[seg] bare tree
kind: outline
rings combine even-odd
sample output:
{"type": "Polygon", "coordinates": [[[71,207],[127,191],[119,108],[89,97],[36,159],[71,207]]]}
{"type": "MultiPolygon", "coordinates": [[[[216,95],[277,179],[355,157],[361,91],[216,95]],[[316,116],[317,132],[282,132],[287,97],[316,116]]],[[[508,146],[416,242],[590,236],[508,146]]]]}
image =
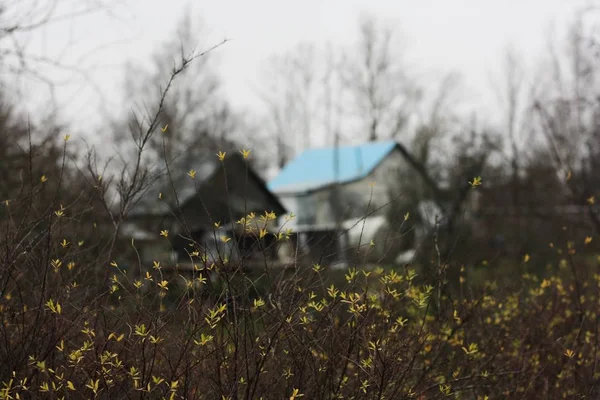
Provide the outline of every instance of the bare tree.
{"type": "Polygon", "coordinates": [[[315,116],[318,112],[316,101],[320,93],[318,80],[319,74],[316,45],[307,43],[301,43],[286,53],[273,55],[267,62],[263,74],[260,87],[257,91],[266,108],[266,119],[271,135],[275,141],[277,164],[280,168],[287,162],[297,148],[305,149],[311,147],[311,138],[314,134],[313,130],[317,127],[315,121],[315,116]]]}
{"type": "Polygon", "coordinates": [[[431,80],[430,86],[419,90],[420,94],[414,108],[412,129],[408,130],[412,135],[410,146],[415,158],[424,165],[433,168],[434,164],[449,162],[453,153],[449,151],[451,147],[449,141],[452,136],[464,130],[464,124],[458,112],[458,105],[460,101],[457,95],[461,88],[461,77],[455,73],[448,73],[437,82],[431,80]]]}
{"type": "Polygon", "coordinates": [[[90,68],[84,65],[83,59],[93,53],[95,49],[87,49],[85,54],[73,53],[71,50],[75,40],[70,40],[68,44],[56,54],[47,54],[41,49],[35,46],[35,42],[45,35],[50,28],[102,13],[112,18],[116,0],[3,0],[0,4],[0,84],[5,85],[16,80],[43,84],[49,91],[54,101],[56,87],[60,85],[72,84],[75,78],[81,79],[91,86],[99,94],[103,94],[101,90],[92,79],[90,68]],[[59,74],[68,75],[68,79],[60,79],[59,74]]]}
{"type": "Polygon", "coordinates": [[[527,160],[522,159],[528,155],[524,154],[524,145],[531,136],[532,128],[529,116],[531,109],[531,99],[535,92],[535,85],[528,87],[529,83],[527,79],[525,67],[522,63],[522,58],[514,47],[508,47],[504,52],[499,75],[492,83],[501,113],[499,128],[503,138],[507,139],[508,147],[502,154],[509,166],[511,179],[512,203],[513,208],[517,208],[521,201],[521,176],[527,160]]]}
{"type": "Polygon", "coordinates": [[[595,66],[597,58],[589,19],[583,18],[590,15],[580,11],[573,23],[565,41],[560,43],[566,47],[564,52],[557,48],[555,43],[549,43],[551,58],[549,64],[551,72],[544,83],[545,91],[539,93],[534,100],[538,115],[543,126],[542,132],[557,164],[565,176],[569,170],[580,169],[587,154],[587,145],[594,136],[593,115],[597,105],[597,95],[599,88],[598,72],[595,66]]]}
{"type": "Polygon", "coordinates": [[[600,154],[600,132],[599,128],[600,114],[600,71],[596,66],[599,60],[598,49],[594,35],[594,15],[592,10],[584,9],[577,14],[566,39],[564,54],[557,49],[554,43],[550,43],[550,73],[544,85],[545,90],[534,97],[534,109],[542,136],[558,175],[564,184],[563,202],[590,206],[589,213],[597,231],[600,231],[600,217],[593,207],[595,202],[594,198],[599,182],[597,177],[600,170],[597,159],[600,154]]]}
{"type": "Polygon", "coordinates": [[[153,136],[148,145],[147,156],[150,163],[165,158],[169,161],[184,154],[202,149],[216,151],[234,140],[234,133],[239,130],[240,119],[225,98],[220,77],[217,70],[218,54],[200,58],[188,68],[180,73],[178,81],[173,84],[161,105],[148,105],[147,100],[156,97],[156,90],[162,91],[164,86],[156,84],[178,64],[199,50],[199,40],[202,36],[202,22],[186,11],[177,27],[176,33],[159,46],[153,54],[149,66],[145,64],[132,65],[128,67],[125,85],[126,99],[141,99],[129,104],[130,108],[127,114],[115,123],[115,138],[120,143],[126,143],[127,135],[122,132],[132,132],[136,139],[145,134],[151,121],[150,116],[155,115],[159,106],[161,111],[157,125],[153,129],[163,129],[161,136],[153,136]]]}
{"type": "Polygon", "coordinates": [[[0,95],[0,200],[5,201],[11,201],[24,191],[26,187],[30,185],[33,179],[35,184],[44,175],[44,180],[48,179],[48,185],[54,183],[58,175],[61,154],[61,150],[55,139],[59,126],[45,126],[43,131],[32,125],[24,116],[19,114],[15,108],[4,95],[0,95]]]}
{"type": "Polygon", "coordinates": [[[390,26],[386,26],[372,16],[362,15],[359,26],[359,39],[357,45],[346,56],[345,65],[342,70],[344,86],[349,89],[353,111],[358,114],[368,133],[368,140],[396,138],[406,126],[409,117],[408,106],[412,101],[414,96],[414,88],[408,78],[407,73],[398,44],[394,40],[394,31],[390,26]]]}

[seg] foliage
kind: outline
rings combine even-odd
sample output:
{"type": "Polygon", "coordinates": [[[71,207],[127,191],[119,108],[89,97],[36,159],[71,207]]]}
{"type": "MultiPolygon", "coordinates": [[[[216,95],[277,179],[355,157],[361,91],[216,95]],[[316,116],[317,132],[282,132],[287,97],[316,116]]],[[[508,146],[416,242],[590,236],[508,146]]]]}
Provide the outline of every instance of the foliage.
{"type": "MultiPolygon", "coordinates": [[[[483,170],[491,145],[462,147],[455,175],[446,178],[458,190],[447,196],[427,170],[420,174],[436,202],[444,205],[452,217],[446,229],[446,246],[440,247],[437,224],[421,262],[402,266],[373,266],[352,262],[342,273],[325,264],[306,267],[300,258],[283,267],[272,262],[273,249],[294,239],[294,232],[283,228],[273,233],[272,224],[282,215],[248,213],[242,218],[214,222],[214,240],[239,248],[239,236],[223,234],[223,226],[245,234],[252,250],[262,255],[261,264],[249,272],[245,257],[235,257],[218,247],[216,257],[192,237],[174,204],[172,211],[183,229],[178,235],[167,226],[156,231],[147,245],[174,249],[177,241],[185,243],[187,262],[174,264],[166,254],[146,263],[139,256],[143,242],[125,241],[122,231],[132,206],[147,194],[156,177],[142,162],[148,150],[170,131],[161,118],[169,106],[165,100],[173,82],[201,53],[178,61],[145,123],[133,128],[134,158],[119,174],[103,174],[90,151],[85,168],[74,169],[69,163],[70,135],[58,135],[62,145],[43,148],[43,157],[34,156],[42,149],[33,145],[23,122],[2,115],[3,138],[18,135],[11,148],[22,150],[18,157],[3,160],[2,171],[8,178],[21,177],[19,191],[7,186],[3,193],[0,245],[0,399],[43,398],[292,399],[413,399],[598,398],[600,271],[593,233],[560,225],[543,233],[550,240],[542,257],[540,247],[524,248],[519,259],[491,256],[468,263],[455,255],[455,243],[467,240],[462,225],[467,194],[480,194],[484,202],[502,194],[485,191],[493,180],[483,170]],[[121,260],[127,250],[135,255],[132,269],[121,260]]],[[[555,186],[546,170],[536,169],[523,182],[555,186]]],[[[415,211],[399,208],[395,224],[413,224],[415,211]]],[[[187,168],[178,172],[193,187],[202,172],[187,168]]],[[[231,154],[231,149],[220,149],[212,156],[223,164],[231,154]]],[[[255,153],[241,149],[243,162],[249,163],[255,153]]],[[[595,204],[594,192],[586,194],[589,207],[595,204]]],[[[422,149],[420,163],[427,164],[426,151],[422,149]]],[[[567,178],[578,182],[578,170],[567,178]]]]}
{"type": "MultiPolygon", "coordinates": [[[[167,259],[144,265],[145,276],[133,279],[117,262],[88,257],[91,244],[81,241],[71,208],[58,206],[48,211],[48,227],[37,236],[34,248],[24,251],[20,240],[30,232],[18,230],[18,225],[9,225],[2,237],[1,299],[0,396],[6,398],[134,397],[204,399],[221,398],[388,398],[519,398],[597,396],[598,306],[600,299],[600,275],[594,272],[600,261],[579,258],[577,252],[592,240],[557,248],[556,272],[543,278],[528,273],[525,258],[520,277],[506,286],[471,283],[470,268],[441,265],[444,273],[456,268],[460,279],[455,289],[444,280],[429,282],[420,278],[416,268],[394,269],[352,267],[344,272],[345,283],[329,284],[332,271],[322,265],[284,275],[265,262],[262,278],[267,290],[255,293],[255,281],[243,277],[243,265],[210,262],[193,242],[188,255],[195,267],[191,275],[166,273],[167,259]],[[99,283],[105,273],[109,278],[107,286],[99,283]]],[[[238,223],[256,237],[259,248],[269,234],[261,227],[276,216],[266,212],[263,216],[250,215],[238,223]]],[[[167,231],[155,232],[158,240],[173,240],[167,231]]],[[[277,234],[277,241],[288,241],[289,234],[277,234]]]]}
{"type": "MultiPolygon", "coordinates": [[[[277,217],[270,212],[233,221],[255,240],[255,245],[264,255],[264,267],[259,270],[262,289],[257,287],[259,279],[249,279],[243,262],[229,262],[227,254],[220,254],[217,262],[209,259],[200,244],[188,239],[191,272],[171,268],[170,259],[157,259],[150,265],[141,265],[139,277],[120,266],[111,241],[122,240],[118,234],[88,242],[86,224],[93,223],[77,215],[77,201],[66,205],[50,195],[46,209],[40,215],[44,229],[6,213],[0,245],[3,253],[0,268],[0,344],[0,398],[180,398],[191,399],[312,398],[507,398],[571,397],[577,394],[598,397],[597,380],[598,325],[597,312],[600,295],[600,275],[594,272],[600,262],[578,255],[593,239],[556,245],[555,273],[541,278],[529,272],[530,255],[522,260],[519,278],[504,286],[473,278],[473,268],[438,262],[431,267],[439,271],[434,280],[421,277],[419,267],[386,268],[352,265],[344,273],[344,283],[331,283],[334,273],[325,264],[306,269],[291,264],[292,272],[275,269],[267,255],[269,247],[290,239],[291,231],[268,233],[266,226],[277,217]],[[456,282],[447,279],[452,273],[458,277],[456,282]]],[[[169,243],[175,239],[166,229],[155,233],[157,240],[169,243]]],[[[31,187],[40,196],[50,190],[42,180],[31,187]]],[[[469,190],[479,190],[486,179],[472,177],[469,190]]],[[[221,163],[229,156],[224,151],[214,155],[221,163]]],[[[31,205],[32,195],[14,199],[31,205]]],[[[187,171],[191,186],[196,175],[187,171]]],[[[9,201],[3,206],[9,210],[15,205],[9,201]]],[[[125,245],[138,249],[135,240],[125,245]]],[[[69,137],[63,137],[66,152],[69,137]]],[[[250,152],[241,151],[246,161],[250,152]]]]}

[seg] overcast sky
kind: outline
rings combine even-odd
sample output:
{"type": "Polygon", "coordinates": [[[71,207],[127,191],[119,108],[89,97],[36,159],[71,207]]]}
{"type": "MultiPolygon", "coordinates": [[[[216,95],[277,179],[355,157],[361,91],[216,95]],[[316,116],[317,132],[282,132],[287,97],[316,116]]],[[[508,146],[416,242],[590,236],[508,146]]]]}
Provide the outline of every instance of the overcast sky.
{"type": "Polygon", "coordinates": [[[104,97],[103,103],[106,109],[119,106],[123,66],[128,61],[143,62],[157,45],[172,33],[186,6],[190,3],[193,14],[202,16],[209,29],[202,35],[200,44],[207,47],[227,37],[232,40],[218,50],[222,57],[222,74],[234,105],[253,107],[257,101],[249,85],[256,81],[260,64],[271,54],[282,51],[302,41],[349,43],[355,39],[358,15],[365,11],[397,22],[408,52],[409,61],[423,70],[458,71],[464,75],[466,83],[481,92],[489,89],[489,74],[500,61],[503,49],[510,44],[515,45],[530,60],[534,60],[543,52],[544,41],[551,26],[563,31],[577,7],[586,2],[575,0],[332,0],[327,1],[235,0],[204,1],[172,0],[104,0],[112,3],[111,14],[102,13],[86,16],[74,22],[57,24],[46,29],[35,38],[49,56],[66,48],[70,58],[85,56],[82,62],[97,85],[95,91],[83,80],[79,86],[72,85],[57,88],[57,97],[68,110],[66,115],[80,127],[91,122],[98,124],[97,106],[100,92],[104,97]]]}

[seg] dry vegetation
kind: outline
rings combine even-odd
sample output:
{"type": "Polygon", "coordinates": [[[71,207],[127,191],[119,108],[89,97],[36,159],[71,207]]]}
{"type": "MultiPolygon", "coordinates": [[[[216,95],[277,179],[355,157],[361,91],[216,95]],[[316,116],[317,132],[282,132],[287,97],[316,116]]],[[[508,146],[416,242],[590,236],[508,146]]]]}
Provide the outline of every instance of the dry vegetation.
{"type": "MultiPolygon", "coordinates": [[[[591,72],[575,71],[573,98],[561,93],[556,103],[536,94],[535,110],[544,136],[554,146],[550,152],[534,149],[531,163],[515,129],[516,96],[513,85],[509,85],[511,171],[507,176],[492,168],[482,173],[493,145],[476,135],[463,137],[448,181],[453,192],[446,192],[437,181],[440,167],[429,159],[432,144],[444,129],[436,113],[422,127],[413,162],[425,189],[409,193],[407,203],[399,206],[400,224],[413,224],[408,208],[425,193],[448,205],[449,223],[427,237],[418,261],[407,266],[364,266],[356,259],[342,273],[320,263],[304,269],[293,263],[285,272],[270,265],[271,248],[288,240],[292,232],[267,233],[266,225],[278,217],[268,210],[261,215],[250,214],[235,223],[255,239],[255,246],[264,256],[263,266],[247,274],[245,263],[229,261],[229,254],[219,254],[216,261],[184,230],[192,272],[165,272],[171,260],[159,259],[125,268],[119,261],[122,254],[139,250],[135,241],[124,240],[121,233],[129,213],[158,177],[149,162],[189,144],[169,132],[164,117],[173,128],[187,112],[169,109],[166,99],[174,81],[204,54],[181,54],[147,117],[139,121],[135,115],[123,124],[130,128],[133,157],[116,174],[99,165],[92,149],[81,159],[81,150],[57,128],[38,128],[15,117],[8,106],[0,109],[0,276],[0,399],[76,398],[129,399],[437,399],[518,399],[599,398],[600,258],[595,250],[600,224],[596,206],[599,142],[597,97],[582,112],[578,100],[593,96],[591,72]],[[482,192],[483,209],[489,200],[492,214],[484,214],[486,232],[503,234],[512,253],[502,254],[465,227],[466,194],[482,192]],[[575,219],[562,220],[538,213],[542,204],[545,211],[572,204],[586,210],[575,219]],[[574,131],[585,144],[588,158],[580,159],[580,143],[571,141],[574,131]]],[[[396,138],[405,116],[393,112],[382,121],[369,120],[370,138],[380,138],[387,123],[395,129],[387,136],[396,138]]],[[[383,95],[385,111],[404,107],[405,101],[383,95]]],[[[279,137],[277,163],[285,163],[287,146],[279,137]]],[[[164,229],[153,234],[170,245],[175,235],[164,229]]],[[[378,94],[387,85],[373,79],[371,92],[378,94]]],[[[372,25],[363,25],[364,38],[375,38],[372,25]]],[[[196,172],[179,171],[192,186],[196,172]]],[[[232,153],[214,151],[221,163],[232,153]]],[[[248,164],[255,153],[240,150],[248,164]]],[[[379,110],[366,109],[364,114],[379,115],[379,110]]],[[[350,77],[370,74],[356,70],[350,77]]]]}
{"type": "MultiPolygon", "coordinates": [[[[530,258],[527,254],[507,286],[470,280],[467,268],[435,256],[428,269],[436,273],[421,277],[419,267],[365,269],[353,264],[344,273],[344,283],[330,284],[333,272],[321,264],[283,276],[265,264],[260,276],[262,291],[243,272],[243,266],[228,262],[226,254],[220,255],[221,262],[209,262],[201,246],[190,240],[189,257],[195,268],[185,285],[162,274],[169,260],[156,260],[150,265],[138,265],[140,275],[130,274],[114,261],[120,248],[135,248],[135,241],[120,244],[119,230],[129,208],[128,202],[135,202],[152,181],[152,173],[139,163],[126,166],[116,182],[101,177],[88,156],[88,171],[80,171],[82,189],[78,197],[64,192],[69,139],[66,135],[52,176],[38,173],[33,146],[19,154],[26,167],[21,170],[20,186],[3,205],[0,282],[0,340],[0,398],[166,398],[205,399],[336,398],[421,399],[444,398],[594,398],[598,396],[598,307],[600,303],[600,275],[596,273],[599,261],[578,254],[592,239],[553,244],[554,260],[545,275],[528,273],[530,258]],[[121,201],[116,209],[105,200],[113,183],[121,201]],[[108,217],[97,217],[102,209],[108,217]]],[[[265,225],[277,216],[267,212],[238,221],[264,251],[265,225]]],[[[139,159],[150,136],[161,131],[154,121],[137,142],[139,159]]],[[[166,230],[155,234],[167,242],[173,239],[166,230]]],[[[471,190],[481,190],[481,179],[471,180],[471,190]]],[[[277,242],[287,240],[289,232],[277,233],[277,242]]],[[[184,59],[172,79],[188,64],[184,59]]],[[[228,154],[221,152],[214,155],[223,161],[228,154]]]]}
{"type": "MultiPolygon", "coordinates": [[[[394,269],[352,267],[344,273],[344,284],[329,284],[331,271],[320,265],[282,277],[266,265],[261,279],[268,289],[257,294],[252,280],[245,278],[240,265],[207,262],[201,247],[191,242],[189,257],[197,266],[187,285],[179,285],[163,276],[164,259],[142,267],[143,275],[135,279],[112,260],[110,238],[97,237],[93,229],[86,229],[85,208],[76,206],[83,198],[61,205],[59,192],[52,191],[48,204],[40,205],[35,199],[52,190],[45,178],[34,177],[5,208],[2,231],[0,362],[1,398],[162,398],[209,399],[352,398],[356,399],[511,398],[596,398],[598,394],[598,311],[600,304],[600,275],[596,273],[599,261],[577,255],[590,242],[572,243],[556,249],[554,273],[541,277],[527,273],[528,255],[523,261],[520,275],[513,275],[510,285],[472,284],[464,267],[436,262],[437,280],[422,279],[413,267],[394,269]],[[455,274],[456,282],[444,277],[455,274]]],[[[260,247],[262,226],[274,216],[268,213],[239,222],[256,235],[260,247]]],[[[166,241],[172,240],[167,232],[155,232],[166,241]]]]}

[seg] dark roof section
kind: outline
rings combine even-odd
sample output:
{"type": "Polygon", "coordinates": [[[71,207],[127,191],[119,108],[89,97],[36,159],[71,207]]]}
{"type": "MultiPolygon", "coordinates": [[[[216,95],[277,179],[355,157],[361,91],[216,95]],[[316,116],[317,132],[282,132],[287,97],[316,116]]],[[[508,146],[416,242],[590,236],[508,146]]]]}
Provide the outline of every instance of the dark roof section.
{"type": "MultiPolygon", "coordinates": [[[[210,180],[224,165],[213,152],[206,151],[179,158],[170,163],[168,170],[165,164],[159,169],[157,178],[140,199],[132,208],[129,214],[132,217],[149,216],[161,216],[170,213],[170,209],[177,209],[177,202],[181,208],[200,191],[204,184],[210,180]],[[195,173],[194,180],[189,176],[188,172],[193,169],[195,173]],[[162,197],[162,201],[159,201],[159,193],[162,197]]],[[[274,194],[269,191],[263,179],[248,164],[248,176],[256,180],[269,199],[278,209],[272,210],[279,215],[286,212],[285,208],[274,194]]],[[[227,164],[236,161],[246,164],[246,162],[239,153],[233,152],[226,156],[224,163],[227,169],[227,164]]]]}

